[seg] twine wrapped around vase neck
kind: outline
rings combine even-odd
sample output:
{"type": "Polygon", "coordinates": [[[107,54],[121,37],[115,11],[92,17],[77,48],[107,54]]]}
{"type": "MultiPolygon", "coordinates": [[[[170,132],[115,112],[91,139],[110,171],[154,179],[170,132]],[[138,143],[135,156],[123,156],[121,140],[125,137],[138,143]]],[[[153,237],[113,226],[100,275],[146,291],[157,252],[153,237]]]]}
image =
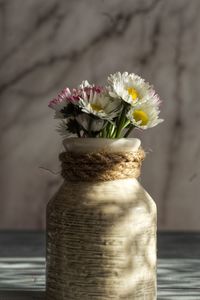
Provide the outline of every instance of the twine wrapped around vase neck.
{"type": "Polygon", "coordinates": [[[141,148],[136,151],[132,152],[118,152],[114,153],[110,152],[102,152],[82,153],[62,152],[59,156],[60,162],[61,160],[62,170],[61,175],[68,181],[106,181],[119,179],[134,178],[138,178],[140,175],[141,164],[145,157],[145,151],[141,148]]]}

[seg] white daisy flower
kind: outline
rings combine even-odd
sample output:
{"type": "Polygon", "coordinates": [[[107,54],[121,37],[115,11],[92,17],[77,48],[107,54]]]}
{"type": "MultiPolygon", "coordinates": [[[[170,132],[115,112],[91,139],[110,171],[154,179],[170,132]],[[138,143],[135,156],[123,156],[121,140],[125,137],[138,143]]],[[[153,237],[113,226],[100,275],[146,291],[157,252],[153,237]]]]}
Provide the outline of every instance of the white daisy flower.
{"type": "Polygon", "coordinates": [[[67,88],[66,88],[62,90],[57,97],[57,98],[52,99],[49,103],[48,106],[54,110],[55,110],[55,118],[63,118],[63,114],[61,112],[68,104],[68,100],[67,100],[70,94],[71,94],[69,89],[67,88]]]}
{"type": "Polygon", "coordinates": [[[82,82],[79,86],[80,89],[85,89],[83,88],[89,87],[89,88],[94,86],[95,85],[91,85],[87,80],[86,80],[82,81],[82,82]]]}
{"type": "Polygon", "coordinates": [[[160,111],[159,112],[158,106],[152,104],[147,102],[143,102],[143,103],[136,104],[135,106],[131,108],[127,114],[127,117],[133,125],[137,127],[142,129],[146,129],[151,128],[157,125],[162,122],[163,122],[163,119],[159,119],[159,115],[160,111]]]}
{"type": "Polygon", "coordinates": [[[111,98],[105,88],[93,85],[91,85],[86,81],[84,81],[80,86],[81,92],[79,95],[79,102],[78,104],[80,108],[81,106],[82,111],[91,114],[100,118],[101,119],[109,120],[110,121],[120,113],[121,109],[121,102],[120,100],[111,98]]]}
{"type": "Polygon", "coordinates": [[[127,71],[123,73],[118,72],[114,74],[112,74],[108,77],[108,81],[110,85],[109,88],[109,93],[111,97],[116,98],[120,98],[133,106],[134,105],[138,102],[150,101],[154,103],[159,103],[159,99],[154,90],[152,86],[139,76],[133,73],[129,75],[127,71]]]}
{"type": "Polygon", "coordinates": [[[79,97],[76,89],[73,89],[72,93],[69,88],[64,88],[58,95],[58,96],[49,102],[48,106],[54,110],[55,110],[55,116],[53,116],[57,119],[65,119],[65,111],[69,105],[77,106],[79,99],[79,97]]]}

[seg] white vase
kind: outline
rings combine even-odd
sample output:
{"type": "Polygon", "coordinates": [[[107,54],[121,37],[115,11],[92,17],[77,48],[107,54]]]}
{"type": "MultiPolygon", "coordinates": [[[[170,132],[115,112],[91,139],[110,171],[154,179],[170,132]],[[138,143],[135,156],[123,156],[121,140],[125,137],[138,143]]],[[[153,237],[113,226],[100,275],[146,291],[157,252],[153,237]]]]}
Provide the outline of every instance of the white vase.
{"type": "MultiPolygon", "coordinates": [[[[155,203],[136,178],[127,178],[108,181],[88,182],[69,182],[65,181],[55,196],[49,203],[47,209],[47,300],[106,300],[113,299],[156,300],[156,228],[157,216],[155,203]]],[[[122,152],[137,151],[141,142],[137,139],[120,139],[116,140],[106,139],[81,139],[75,138],[65,140],[64,145],[67,151],[82,153],[105,151],[114,152],[122,152]]]]}

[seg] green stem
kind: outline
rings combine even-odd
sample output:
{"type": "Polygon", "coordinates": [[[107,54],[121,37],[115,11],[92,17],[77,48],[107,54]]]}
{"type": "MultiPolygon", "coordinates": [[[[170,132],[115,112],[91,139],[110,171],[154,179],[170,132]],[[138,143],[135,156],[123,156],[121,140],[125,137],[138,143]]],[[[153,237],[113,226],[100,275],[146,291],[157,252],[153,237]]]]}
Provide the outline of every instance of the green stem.
{"type": "Polygon", "coordinates": [[[135,126],[132,124],[130,124],[130,125],[124,136],[124,138],[128,137],[130,133],[131,133],[135,126]]]}
{"type": "Polygon", "coordinates": [[[105,127],[104,129],[104,133],[103,137],[105,138],[109,138],[109,137],[110,123],[108,122],[105,127]]]}
{"type": "Polygon", "coordinates": [[[102,138],[105,138],[106,136],[107,130],[107,126],[106,124],[102,131],[102,138]]]}
{"type": "Polygon", "coordinates": [[[115,125],[112,124],[112,127],[110,133],[110,138],[112,138],[115,132],[115,125]]]}
{"type": "Polygon", "coordinates": [[[124,106],[124,107],[121,114],[119,121],[118,125],[117,123],[117,128],[115,136],[115,138],[119,138],[121,134],[121,132],[123,128],[125,121],[126,110],[126,106],[124,106]]]}
{"type": "Polygon", "coordinates": [[[111,128],[110,130],[111,126],[110,122],[109,121],[106,127],[106,133],[105,137],[108,138],[110,137],[110,132],[111,128]]]}
{"type": "Polygon", "coordinates": [[[124,124],[123,129],[124,129],[130,124],[130,120],[126,120],[126,122],[124,124]]]}

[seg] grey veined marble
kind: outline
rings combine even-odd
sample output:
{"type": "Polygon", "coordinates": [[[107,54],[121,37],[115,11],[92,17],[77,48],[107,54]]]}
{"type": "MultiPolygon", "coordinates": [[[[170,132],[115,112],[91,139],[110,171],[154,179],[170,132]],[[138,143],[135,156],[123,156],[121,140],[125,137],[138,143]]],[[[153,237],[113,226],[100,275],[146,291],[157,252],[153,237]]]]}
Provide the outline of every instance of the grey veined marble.
{"type": "Polygon", "coordinates": [[[52,117],[53,113],[47,106],[48,101],[61,89],[67,85],[71,87],[86,79],[95,82],[103,83],[109,73],[126,70],[140,74],[153,84],[163,100],[162,113],[165,122],[156,128],[145,132],[136,132],[135,135],[140,137],[145,148],[149,153],[143,167],[142,183],[158,204],[158,221],[160,229],[173,229],[200,230],[200,184],[199,180],[200,154],[200,136],[199,132],[200,112],[200,0],[175,0],[104,0],[62,1],[52,0],[45,1],[37,0],[0,0],[0,82],[1,124],[0,171],[1,197],[0,228],[42,228],[45,223],[45,206],[47,201],[56,190],[61,181],[61,177],[43,169],[49,169],[55,173],[59,172],[58,154],[61,149],[61,138],[55,130],[56,124],[52,117]]]}

